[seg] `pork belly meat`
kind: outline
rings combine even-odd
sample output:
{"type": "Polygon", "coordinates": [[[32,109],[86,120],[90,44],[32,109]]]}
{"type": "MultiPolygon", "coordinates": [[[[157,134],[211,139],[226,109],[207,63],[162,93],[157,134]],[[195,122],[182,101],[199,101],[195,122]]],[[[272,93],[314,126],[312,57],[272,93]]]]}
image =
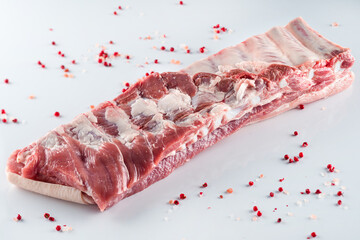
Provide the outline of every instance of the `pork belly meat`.
{"type": "Polygon", "coordinates": [[[30,145],[13,153],[8,160],[7,171],[28,179],[72,187],[84,193],[95,202],[102,211],[124,198],[144,189],[167,175],[203,150],[244,126],[279,114],[292,108],[330,96],[343,90],[350,86],[354,77],[350,69],[355,61],[349,50],[333,43],[320,35],[308,26],[301,18],[297,18],[284,27],[275,27],[264,34],[252,37],[235,46],[227,48],[178,72],[155,73],[135,83],[125,92],[111,101],[103,103],[91,111],[77,116],[71,123],[60,126],[30,145]]]}

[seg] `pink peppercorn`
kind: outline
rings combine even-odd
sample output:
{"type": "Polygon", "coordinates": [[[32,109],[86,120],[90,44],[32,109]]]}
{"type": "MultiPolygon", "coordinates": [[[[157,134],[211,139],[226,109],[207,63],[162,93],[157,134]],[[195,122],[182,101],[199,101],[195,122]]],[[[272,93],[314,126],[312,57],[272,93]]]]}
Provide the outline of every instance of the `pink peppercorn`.
{"type": "Polygon", "coordinates": [[[127,54],[126,59],[130,59],[130,56],[128,55],[127,54]]]}
{"type": "Polygon", "coordinates": [[[179,4],[182,5],[183,5],[183,1],[179,1],[179,4]]]}
{"type": "Polygon", "coordinates": [[[274,197],[274,193],[272,192],[270,192],[269,196],[272,197],[274,197]]]}
{"type": "Polygon", "coordinates": [[[159,62],[158,59],[155,59],[154,62],[156,64],[160,63],[159,62]]]}
{"type": "Polygon", "coordinates": [[[254,182],[253,181],[249,181],[248,185],[249,183],[249,186],[253,186],[254,184],[254,182]]]}
{"type": "Polygon", "coordinates": [[[294,161],[297,162],[299,161],[298,157],[294,156],[294,161]]]}
{"type": "Polygon", "coordinates": [[[205,47],[202,47],[199,49],[200,53],[204,53],[204,51],[205,47]]]}
{"type": "Polygon", "coordinates": [[[279,192],[283,192],[283,188],[281,187],[279,187],[278,190],[279,192]]]}
{"type": "Polygon", "coordinates": [[[117,15],[117,12],[115,10],[113,14],[116,15],[117,15]]]}
{"type": "Polygon", "coordinates": [[[300,152],[299,155],[300,158],[303,158],[304,155],[303,152],[300,152]]]}
{"type": "Polygon", "coordinates": [[[279,223],[283,220],[280,218],[278,218],[277,221],[279,223]]]}
{"type": "Polygon", "coordinates": [[[190,52],[189,48],[187,51],[188,55],[190,52]]]}
{"type": "Polygon", "coordinates": [[[49,213],[45,213],[44,216],[44,217],[48,219],[50,216],[50,214],[49,213]]]}
{"type": "Polygon", "coordinates": [[[338,191],[337,196],[342,196],[344,194],[340,191],[338,191]]]}
{"type": "Polygon", "coordinates": [[[257,216],[261,217],[262,215],[262,214],[259,210],[257,213],[257,216]]]}
{"type": "Polygon", "coordinates": [[[8,78],[7,80],[6,78],[4,81],[5,84],[8,84],[9,82],[8,78]]]}
{"type": "Polygon", "coordinates": [[[308,145],[308,143],[307,142],[303,142],[302,146],[305,147],[309,146],[308,145]]]}
{"type": "Polygon", "coordinates": [[[55,40],[54,42],[53,40],[52,45],[56,45],[55,40]]]}
{"type": "Polygon", "coordinates": [[[312,232],[311,235],[314,239],[316,236],[317,236],[315,232],[312,232]]]}
{"type": "Polygon", "coordinates": [[[57,230],[55,231],[61,231],[61,226],[59,225],[57,225],[55,229],[57,230]]]}
{"type": "Polygon", "coordinates": [[[16,218],[19,222],[22,218],[22,217],[19,213],[16,218]]]}
{"type": "Polygon", "coordinates": [[[72,60],[72,64],[76,64],[76,61],[74,60],[72,60]]]}
{"type": "Polygon", "coordinates": [[[342,201],[340,200],[338,200],[337,204],[340,205],[342,204],[342,201]]]}
{"type": "Polygon", "coordinates": [[[181,200],[186,199],[186,195],[183,193],[181,193],[179,197],[181,198],[179,199],[183,199],[181,200]]]}
{"type": "Polygon", "coordinates": [[[306,189],[305,192],[306,194],[310,194],[311,193],[310,189],[306,189]]]}
{"type": "Polygon", "coordinates": [[[159,49],[163,50],[167,49],[163,46],[159,49]]]}
{"type": "Polygon", "coordinates": [[[321,194],[322,193],[320,189],[317,189],[315,192],[315,194],[321,194]]]}
{"type": "Polygon", "coordinates": [[[253,211],[258,211],[258,207],[256,206],[254,206],[253,209],[253,211]]]}
{"type": "Polygon", "coordinates": [[[175,200],[174,203],[175,205],[179,205],[179,201],[177,200],[175,200]]]}
{"type": "Polygon", "coordinates": [[[302,104],[300,104],[299,107],[300,109],[304,109],[304,105],[302,104]]]}
{"type": "Polygon", "coordinates": [[[296,136],[298,135],[298,132],[296,131],[295,130],[293,134],[295,135],[293,136],[296,136]]]}
{"type": "Polygon", "coordinates": [[[54,220],[55,222],[55,218],[53,217],[49,217],[49,220],[53,222],[54,220]]]}
{"type": "Polygon", "coordinates": [[[12,121],[13,123],[17,123],[18,121],[15,117],[12,121]]]}
{"type": "Polygon", "coordinates": [[[3,124],[4,123],[7,123],[7,119],[2,119],[3,124]]]}
{"type": "Polygon", "coordinates": [[[284,159],[287,160],[289,159],[289,155],[287,153],[285,156],[284,154],[284,159]]]}
{"type": "Polygon", "coordinates": [[[171,46],[170,51],[173,52],[174,50],[173,46],[172,48],[171,46]]]}
{"type": "Polygon", "coordinates": [[[205,188],[209,185],[206,183],[206,182],[201,186],[205,188]]]}
{"type": "Polygon", "coordinates": [[[54,115],[55,117],[59,117],[60,115],[60,113],[59,112],[55,112],[54,115]]]}

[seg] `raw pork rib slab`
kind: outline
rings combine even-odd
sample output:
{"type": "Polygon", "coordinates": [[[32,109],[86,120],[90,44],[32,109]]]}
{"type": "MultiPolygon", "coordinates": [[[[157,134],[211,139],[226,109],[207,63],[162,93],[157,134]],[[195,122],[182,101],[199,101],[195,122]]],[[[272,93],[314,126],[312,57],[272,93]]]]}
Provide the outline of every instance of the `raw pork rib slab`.
{"type": "Polygon", "coordinates": [[[82,203],[96,203],[102,212],[122,199],[142,190],[168,175],[174,170],[203,150],[244,126],[279,114],[295,107],[338,93],[351,85],[354,76],[350,69],[354,61],[349,49],[341,47],[324,38],[306,24],[302,18],[297,18],[284,27],[275,27],[264,34],[252,37],[235,46],[227,48],[178,72],[155,73],[137,82],[125,92],[112,101],[102,103],[90,112],[79,115],[72,122],[58,127],[27,147],[15,151],[8,160],[7,171],[9,180],[20,187],[49,196],[82,203]]]}

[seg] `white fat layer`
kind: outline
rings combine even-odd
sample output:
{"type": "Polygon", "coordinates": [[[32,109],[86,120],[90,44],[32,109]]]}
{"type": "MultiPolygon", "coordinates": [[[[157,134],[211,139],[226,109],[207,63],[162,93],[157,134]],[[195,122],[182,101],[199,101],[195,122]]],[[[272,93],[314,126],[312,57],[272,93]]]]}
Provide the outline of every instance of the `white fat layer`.
{"type": "Polygon", "coordinates": [[[337,61],[334,65],[334,73],[338,73],[340,71],[341,67],[342,61],[337,61]]]}
{"type": "Polygon", "coordinates": [[[308,77],[311,81],[314,76],[314,69],[310,69],[308,77]]]}
{"type": "Polygon", "coordinates": [[[285,78],[281,79],[281,81],[279,82],[279,86],[280,88],[284,88],[284,87],[288,86],[287,78],[285,78]]]}
{"type": "Polygon", "coordinates": [[[99,149],[101,145],[105,142],[109,140],[106,135],[105,135],[97,129],[96,129],[85,115],[80,115],[69,125],[65,125],[66,130],[71,132],[73,135],[73,137],[77,139],[80,143],[92,148],[97,149],[99,149]]]}
{"type": "Polygon", "coordinates": [[[97,119],[92,112],[90,112],[86,113],[86,114],[89,120],[93,123],[97,123],[97,119]]]}
{"type": "Polygon", "coordinates": [[[41,142],[41,145],[45,148],[51,149],[53,150],[57,149],[61,146],[58,140],[58,135],[52,131],[45,136],[41,142]]]}
{"type": "Polygon", "coordinates": [[[235,65],[238,69],[243,70],[248,72],[257,74],[261,72],[262,70],[267,68],[269,65],[270,64],[262,61],[243,61],[241,62],[235,64],[235,65]]]}
{"type": "Polygon", "coordinates": [[[156,114],[158,112],[156,103],[152,100],[148,99],[138,98],[131,106],[131,115],[134,117],[141,115],[147,116],[151,116],[156,114]]]}
{"type": "Polygon", "coordinates": [[[118,139],[123,143],[127,143],[132,142],[133,139],[139,134],[138,130],[134,129],[127,114],[121,109],[119,108],[112,108],[110,107],[106,109],[105,115],[105,119],[110,122],[116,125],[118,129],[119,135],[118,139]]]}
{"type": "Polygon", "coordinates": [[[176,89],[170,89],[169,93],[159,100],[158,104],[158,108],[159,112],[164,113],[170,113],[180,110],[178,111],[184,110],[191,107],[191,99],[189,95],[183,93],[176,89]]]}

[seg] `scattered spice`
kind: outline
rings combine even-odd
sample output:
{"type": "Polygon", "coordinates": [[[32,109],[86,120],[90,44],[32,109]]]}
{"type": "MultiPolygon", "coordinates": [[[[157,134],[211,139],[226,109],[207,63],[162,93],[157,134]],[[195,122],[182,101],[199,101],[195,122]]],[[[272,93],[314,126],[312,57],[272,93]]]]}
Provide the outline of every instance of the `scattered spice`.
{"type": "Polygon", "coordinates": [[[304,156],[303,152],[300,152],[299,155],[300,158],[303,158],[304,156]]]}
{"type": "Polygon", "coordinates": [[[342,201],[340,200],[338,200],[337,204],[340,205],[342,204],[342,201]]]}
{"type": "Polygon", "coordinates": [[[322,193],[320,189],[317,189],[315,192],[315,194],[321,194],[322,193]]]}
{"type": "Polygon", "coordinates": [[[280,179],[279,178],[279,182],[283,182],[284,180],[284,178],[280,179]]]}
{"type": "Polygon", "coordinates": [[[295,156],[294,157],[294,161],[297,162],[299,161],[299,158],[295,156]]]}
{"type": "Polygon", "coordinates": [[[178,200],[174,200],[174,204],[177,205],[179,205],[179,201],[178,200]]]}
{"type": "Polygon", "coordinates": [[[308,143],[307,142],[303,142],[302,147],[307,147],[308,145],[308,143]]]}
{"type": "Polygon", "coordinates": [[[186,199],[186,195],[183,193],[181,193],[179,197],[179,198],[183,200],[186,199]]]}
{"type": "Polygon", "coordinates": [[[258,218],[259,217],[263,216],[262,215],[262,214],[259,210],[257,213],[258,218]]]}
{"type": "Polygon", "coordinates": [[[283,188],[281,187],[279,187],[278,190],[279,192],[283,192],[283,188]]]}
{"type": "Polygon", "coordinates": [[[205,51],[205,47],[202,47],[199,49],[200,53],[204,53],[205,51]]]}
{"type": "Polygon", "coordinates": [[[19,213],[16,218],[19,222],[22,218],[22,217],[19,213]]]}
{"type": "Polygon", "coordinates": [[[49,213],[45,213],[44,216],[47,220],[50,216],[50,214],[49,213]]]}
{"type": "Polygon", "coordinates": [[[4,82],[5,84],[9,84],[9,80],[7,79],[5,79],[4,82]]]}
{"type": "Polygon", "coordinates": [[[315,232],[312,232],[311,235],[314,239],[317,235],[315,232]]]}
{"type": "Polygon", "coordinates": [[[55,112],[54,115],[55,117],[59,117],[60,115],[60,113],[59,112],[55,112]]]}
{"type": "Polygon", "coordinates": [[[253,211],[256,211],[254,212],[258,211],[258,207],[256,206],[254,206],[253,209],[253,211]]]}
{"type": "Polygon", "coordinates": [[[219,198],[222,199],[223,199],[223,195],[220,195],[219,198]]]}
{"type": "Polygon", "coordinates": [[[283,220],[280,218],[278,218],[277,221],[279,223],[283,220]]]}
{"type": "Polygon", "coordinates": [[[17,123],[18,121],[15,117],[12,121],[13,123],[17,123]]]}
{"type": "Polygon", "coordinates": [[[183,1],[179,1],[179,4],[182,5],[183,5],[183,1]]]}
{"type": "Polygon", "coordinates": [[[170,51],[173,52],[174,52],[174,48],[172,47],[170,47],[170,51]]]}
{"type": "Polygon", "coordinates": [[[231,194],[232,192],[233,194],[233,189],[232,188],[228,188],[227,191],[227,193],[231,194]]]}
{"type": "Polygon", "coordinates": [[[54,217],[49,217],[49,221],[53,221],[51,222],[55,221],[55,218],[54,217]]]}
{"type": "Polygon", "coordinates": [[[344,194],[340,191],[338,191],[337,194],[337,196],[342,196],[344,194]]]}
{"type": "Polygon", "coordinates": [[[56,45],[55,41],[52,41],[52,45],[56,45]]]}
{"type": "Polygon", "coordinates": [[[285,154],[284,157],[285,160],[288,160],[289,159],[289,155],[287,154],[285,154]]]}
{"type": "Polygon", "coordinates": [[[274,197],[274,193],[272,192],[270,192],[269,196],[272,197],[274,197]]]}
{"type": "Polygon", "coordinates": [[[296,131],[295,130],[293,134],[295,135],[293,136],[296,136],[298,135],[298,132],[296,131]]]}
{"type": "Polygon", "coordinates": [[[254,182],[253,181],[249,181],[248,185],[249,183],[249,186],[253,186],[254,184],[254,182]]]}
{"type": "Polygon", "coordinates": [[[156,64],[160,63],[159,62],[158,59],[155,59],[154,62],[156,64]]]}
{"type": "Polygon", "coordinates": [[[76,61],[74,60],[72,60],[72,64],[76,64],[76,61]]]}
{"type": "Polygon", "coordinates": [[[303,104],[300,104],[299,107],[300,109],[304,109],[305,108],[303,104]]]}
{"type": "Polygon", "coordinates": [[[55,229],[57,230],[55,231],[61,231],[61,226],[59,225],[57,225],[55,229]]]}
{"type": "Polygon", "coordinates": [[[306,194],[310,194],[311,193],[310,189],[306,189],[305,192],[306,194]]]}
{"type": "Polygon", "coordinates": [[[206,182],[201,186],[204,188],[206,188],[208,185],[206,182]]]}

